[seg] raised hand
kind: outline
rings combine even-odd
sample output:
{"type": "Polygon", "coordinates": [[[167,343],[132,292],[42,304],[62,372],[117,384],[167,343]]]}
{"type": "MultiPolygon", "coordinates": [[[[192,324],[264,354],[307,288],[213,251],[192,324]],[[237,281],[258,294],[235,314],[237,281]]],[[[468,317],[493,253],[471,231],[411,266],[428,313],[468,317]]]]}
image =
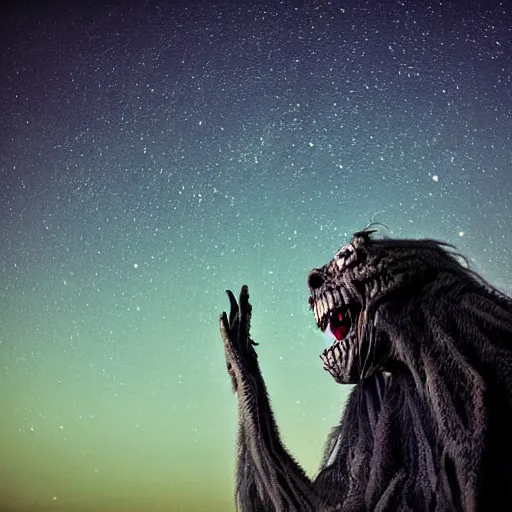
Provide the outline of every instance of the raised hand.
{"type": "Polygon", "coordinates": [[[250,336],[250,324],[252,307],[249,301],[248,286],[242,286],[238,304],[233,293],[229,290],[226,291],[230,301],[230,309],[229,320],[226,312],[222,312],[220,319],[220,330],[225,352],[227,371],[231,378],[234,392],[237,392],[239,385],[243,378],[259,373],[257,361],[257,356],[254,346],[257,345],[250,336]]]}
{"type": "Polygon", "coordinates": [[[238,512],[317,512],[325,510],[315,492],[311,483],[300,467],[290,456],[281,442],[268,397],[266,387],[258,365],[255,343],[250,336],[250,324],[252,308],[249,302],[248,288],[244,285],[241,290],[238,304],[231,290],[227,292],[230,302],[230,311],[229,318],[224,311],[220,317],[220,330],[225,352],[226,364],[238,402],[238,451],[235,499],[238,512]]]}

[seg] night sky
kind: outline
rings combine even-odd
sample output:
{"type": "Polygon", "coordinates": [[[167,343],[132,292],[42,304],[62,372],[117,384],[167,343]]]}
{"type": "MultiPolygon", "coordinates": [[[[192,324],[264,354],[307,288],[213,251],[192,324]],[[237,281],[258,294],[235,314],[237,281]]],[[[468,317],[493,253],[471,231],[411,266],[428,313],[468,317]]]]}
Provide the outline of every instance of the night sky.
{"type": "Polygon", "coordinates": [[[350,234],[374,220],[387,224],[386,236],[431,237],[451,242],[470,258],[473,268],[505,291],[512,292],[512,43],[511,2],[396,1],[162,2],[17,2],[0,15],[0,509],[7,512],[233,511],[236,410],[218,331],[218,314],[229,306],[224,290],[248,283],[253,305],[253,336],[284,440],[310,476],[315,474],[329,428],[338,420],[349,388],[337,385],[322,368],[318,356],[326,344],[307,307],[306,273],[329,260],[350,234]]]}

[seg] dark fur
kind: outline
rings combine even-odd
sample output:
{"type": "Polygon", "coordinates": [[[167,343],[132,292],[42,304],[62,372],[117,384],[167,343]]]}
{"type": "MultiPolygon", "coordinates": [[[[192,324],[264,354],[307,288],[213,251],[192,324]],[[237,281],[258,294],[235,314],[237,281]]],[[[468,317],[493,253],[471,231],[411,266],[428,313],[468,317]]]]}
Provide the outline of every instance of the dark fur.
{"type": "Polygon", "coordinates": [[[389,342],[389,356],[375,371],[358,382],[351,393],[340,424],[331,432],[318,476],[310,481],[281,443],[249,333],[250,313],[247,288],[241,290],[240,309],[232,296],[230,321],[224,314],[220,320],[228,367],[239,402],[239,452],[236,486],[237,509],[244,512],[325,511],[477,511],[512,510],[512,301],[466,268],[438,242],[427,240],[374,240],[366,233],[361,242],[361,260],[370,264],[389,254],[399,254],[402,259],[398,267],[403,274],[376,298],[365,321],[373,326],[372,338],[389,342]]]}

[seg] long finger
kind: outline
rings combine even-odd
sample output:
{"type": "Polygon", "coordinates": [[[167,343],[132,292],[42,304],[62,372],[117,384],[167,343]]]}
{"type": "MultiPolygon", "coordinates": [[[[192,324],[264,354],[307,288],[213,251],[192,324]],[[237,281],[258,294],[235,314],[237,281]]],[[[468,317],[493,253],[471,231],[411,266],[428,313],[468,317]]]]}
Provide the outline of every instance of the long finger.
{"type": "Polygon", "coordinates": [[[238,387],[235,370],[233,366],[233,357],[232,350],[230,342],[229,333],[229,325],[227,316],[225,312],[222,312],[220,316],[220,327],[221,337],[223,341],[225,354],[226,358],[226,365],[227,371],[231,378],[232,390],[236,393],[238,387]]]}
{"type": "Polygon", "coordinates": [[[243,285],[241,289],[239,301],[240,308],[240,312],[239,316],[240,320],[239,331],[240,342],[242,343],[247,342],[250,319],[251,311],[251,307],[249,303],[249,294],[247,285],[243,285]]]}
{"type": "Polygon", "coordinates": [[[230,303],[230,307],[229,324],[232,327],[237,316],[239,311],[239,307],[235,297],[231,290],[226,290],[230,303]]]}
{"type": "Polygon", "coordinates": [[[220,316],[219,322],[220,324],[220,331],[222,339],[225,345],[229,344],[229,325],[227,316],[226,312],[222,312],[220,316]]]}

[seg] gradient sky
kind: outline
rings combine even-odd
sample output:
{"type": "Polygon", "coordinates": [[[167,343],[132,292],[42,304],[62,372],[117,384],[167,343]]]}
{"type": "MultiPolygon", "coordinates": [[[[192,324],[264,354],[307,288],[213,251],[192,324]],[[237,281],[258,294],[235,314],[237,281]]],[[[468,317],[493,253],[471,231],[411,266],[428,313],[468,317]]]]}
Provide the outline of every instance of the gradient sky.
{"type": "Polygon", "coordinates": [[[236,429],[236,401],[231,391],[218,330],[218,314],[229,305],[223,290],[249,284],[253,306],[253,336],[284,440],[311,476],[317,470],[327,432],[338,420],[349,388],[336,385],[321,366],[318,356],[326,344],[307,308],[306,272],[325,263],[351,234],[374,219],[388,224],[390,236],[434,237],[453,243],[470,258],[474,268],[507,292],[512,292],[511,223],[512,191],[512,20],[510,2],[397,1],[155,2],[16,2],[17,7],[3,7],[0,22],[0,503],[1,512],[231,511],[236,429]]]}

